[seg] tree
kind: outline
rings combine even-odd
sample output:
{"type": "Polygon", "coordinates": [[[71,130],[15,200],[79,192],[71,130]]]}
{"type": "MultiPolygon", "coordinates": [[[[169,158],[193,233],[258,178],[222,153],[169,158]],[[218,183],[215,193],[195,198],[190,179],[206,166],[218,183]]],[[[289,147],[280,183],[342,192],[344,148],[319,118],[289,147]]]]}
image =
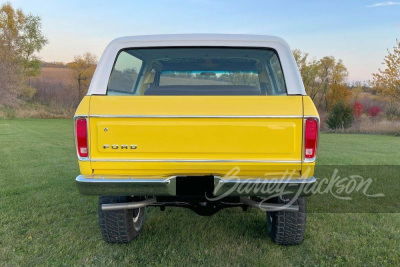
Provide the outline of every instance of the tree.
{"type": "Polygon", "coordinates": [[[343,60],[337,60],[332,56],[326,56],[318,60],[309,60],[309,54],[296,49],[297,50],[293,50],[293,54],[299,69],[307,93],[317,106],[321,108],[329,108],[334,105],[337,101],[331,102],[332,96],[347,96],[350,92],[345,92],[344,88],[346,80],[348,76],[348,72],[342,61],[343,60]],[[335,90],[339,90],[339,92],[335,92],[335,90]]]}
{"type": "Polygon", "coordinates": [[[314,100],[321,88],[321,84],[318,81],[319,63],[315,60],[309,61],[308,57],[309,55],[308,53],[304,53],[298,49],[294,49],[293,53],[301,75],[306,91],[312,100],[314,100]]]}
{"type": "Polygon", "coordinates": [[[350,127],[354,117],[353,116],[353,110],[351,106],[349,105],[344,101],[340,101],[334,105],[328,117],[327,122],[329,128],[334,130],[342,128],[346,128],[350,127]]]}
{"type": "Polygon", "coordinates": [[[24,67],[27,77],[40,75],[40,60],[34,53],[41,50],[44,45],[48,43],[47,39],[41,32],[41,18],[38,16],[34,16],[30,14],[26,17],[26,23],[24,29],[24,33],[21,37],[21,49],[24,67]]]}
{"type": "Polygon", "coordinates": [[[0,103],[8,107],[13,107],[17,106],[18,102],[18,97],[21,93],[21,89],[23,86],[23,77],[20,71],[19,66],[12,63],[4,60],[0,60],[0,103]]]}
{"type": "Polygon", "coordinates": [[[10,62],[14,62],[20,64],[22,67],[26,77],[35,76],[40,75],[40,61],[34,53],[39,52],[48,41],[41,31],[41,19],[39,16],[35,16],[31,14],[25,15],[21,9],[14,9],[10,3],[6,3],[1,6],[0,13],[0,43],[1,59],[10,62]]]}
{"type": "Polygon", "coordinates": [[[341,59],[337,63],[333,56],[326,56],[319,60],[320,68],[319,77],[323,85],[322,90],[320,96],[320,103],[324,102],[326,108],[328,108],[330,104],[329,102],[329,98],[327,98],[327,94],[329,89],[332,84],[344,84],[348,76],[348,72],[341,59]]]}
{"type": "Polygon", "coordinates": [[[350,90],[348,89],[346,85],[333,83],[329,86],[325,97],[326,101],[326,107],[328,111],[340,101],[348,102],[352,94],[350,90]]]}
{"type": "Polygon", "coordinates": [[[27,86],[24,82],[27,77],[38,75],[40,74],[40,61],[34,54],[40,51],[47,42],[46,38],[41,31],[41,18],[31,14],[25,15],[21,9],[14,9],[10,3],[6,3],[0,6],[0,103],[7,106],[15,106],[18,101],[18,97],[26,98],[34,93],[34,89],[27,86]]]}
{"type": "Polygon", "coordinates": [[[67,66],[73,70],[73,77],[77,87],[78,95],[78,103],[83,96],[83,92],[87,91],[89,87],[91,79],[94,73],[97,63],[97,57],[93,54],[89,52],[84,53],[86,54],[75,56],[73,62],[67,64],[67,66]]]}
{"type": "Polygon", "coordinates": [[[387,102],[388,106],[387,110],[391,110],[393,114],[387,114],[391,119],[394,118],[397,112],[397,104],[400,100],[400,41],[396,39],[396,46],[393,47],[393,51],[386,50],[388,53],[385,57],[383,63],[384,67],[383,69],[379,68],[377,73],[373,73],[373,79],[371,83],[379,96],[380,96],[387,102]]]}

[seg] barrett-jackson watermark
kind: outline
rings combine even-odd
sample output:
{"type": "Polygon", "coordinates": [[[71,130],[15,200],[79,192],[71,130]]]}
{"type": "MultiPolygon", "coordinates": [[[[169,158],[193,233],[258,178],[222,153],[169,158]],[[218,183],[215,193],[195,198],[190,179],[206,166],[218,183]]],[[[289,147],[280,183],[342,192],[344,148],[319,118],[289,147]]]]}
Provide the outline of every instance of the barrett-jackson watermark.
{"type": "Polygon", "coordinates": [[[214,193],[219,191],[228,181],[230,185],[229,189],[221,195],[214,197],[206,197],[211,201],[217,201],[232,194],[246,196],[246,195],[259,196],[266,196],[260,203],[260,208],[263,210],[262,204],[267,202],[273,198],[279,197],[287,201],[284,206],[274,209],[279,210],[291,205],[302,195],[326,194],[330,194],[336,198],[342,200],[352,200],[351,194],[356,193],[360,193],[368,197],[384,197],[384,193],[370,193],[369,188],[373,182],[373,178],[365,178],[360,175],[350,175],[346,177],[341,177],[337,168],[334,169],[330,178],[318,178],[313,182],[307,184],[307,180],[310,176],[311,168],[304,172],[300,178],[295,170],[291,171],[287,170],[284,174],[280,173],[279,174],[267,173],[264,178],[258,177],[257,179],[251,178],[244,179],[239,177],[240,167],[234,167],[224,176],[214,189],[214,193]],[[271,179],[268,177],[280,177],[271,179]]]}

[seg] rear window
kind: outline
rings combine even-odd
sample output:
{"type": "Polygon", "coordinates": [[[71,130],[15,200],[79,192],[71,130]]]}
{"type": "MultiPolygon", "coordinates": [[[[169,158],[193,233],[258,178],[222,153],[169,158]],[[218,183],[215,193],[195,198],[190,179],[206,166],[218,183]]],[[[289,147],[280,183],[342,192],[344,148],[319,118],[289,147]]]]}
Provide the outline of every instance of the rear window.
{"type": "Polygon", "coordinates": [[[209,47],[199,48],[148,48],[126,49],[119,53],[109,79],[107,95],[216,95],[287,95],[284,77],[279,58],[275,51],[271,49],[247,48],[213,48],[209,47]]]}

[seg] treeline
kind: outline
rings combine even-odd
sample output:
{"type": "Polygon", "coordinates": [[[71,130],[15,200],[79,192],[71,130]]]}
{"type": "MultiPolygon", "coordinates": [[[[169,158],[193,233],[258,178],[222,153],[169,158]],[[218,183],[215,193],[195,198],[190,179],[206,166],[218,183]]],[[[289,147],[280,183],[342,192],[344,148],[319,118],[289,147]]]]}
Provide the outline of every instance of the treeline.
{"type": "Polygon", "coordinates": [[[62,62],[47,62],[41,61],[41,68],[66,68],[68,67],[67,64],[66,64],[62,62]]]}
{"type": "Polygon", "coordinates": [[[389,50],[383,61],[383,68],[374,73],[372,80],[364,83],[358,82],[348,83],[348,71],[341,59],[337,60],[332,56],[326,56],[320,59],[310,58],[309,54],[295,49],[293,53],[300,71],[307,93],[313,100],[318,109],[322,119],[321,123],[322,127],[326,126],[333,130],[344,130],[351,127],[356,132],[364,132],[361,126],[367,124],[370,131],[374,126],[379,127],[378,123],[387,120],[391,122],[393,126],[387,126],[388,130],[395,129],[400,135],[400,125],[397,121],[400,116],[400,42],[396,40],[396,46],[394,46],[392,51],[389,50]]]}

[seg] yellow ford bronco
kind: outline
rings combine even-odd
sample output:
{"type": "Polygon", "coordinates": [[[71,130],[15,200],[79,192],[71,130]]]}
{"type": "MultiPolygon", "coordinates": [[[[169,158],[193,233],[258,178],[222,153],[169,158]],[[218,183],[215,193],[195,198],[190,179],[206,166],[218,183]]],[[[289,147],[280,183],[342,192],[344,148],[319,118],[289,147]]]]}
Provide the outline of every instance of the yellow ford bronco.
{"type": "Polygon", "coordinates": [[[104,241],[115,243],[129,242],[136,238],[142,229],[145,207],[152,206],[163,210],[168,206],[189,208],[200,215],[211,215],[224,208],[239,207],[245,210],[250,207],[258,208],[266,212],[266,231],[274,242],[285,245],[298,244],[303,240],[306,221],[306,206],[305,197],[311,193],[306,189],[316,181],[313,177],[318,137],[319,119],[317,111],[312,101],[306,94],[295,60],[287,43],[280,38],[269,36],[209,34],[191,34],[187,35],[160,35],[125,37],[114,40],[107,46],[98,64],[87,94],[79,105],[74,118],[75,140],[81,175],[75,179],[81,194],[99,196],[99,224],[104,241]]]}

